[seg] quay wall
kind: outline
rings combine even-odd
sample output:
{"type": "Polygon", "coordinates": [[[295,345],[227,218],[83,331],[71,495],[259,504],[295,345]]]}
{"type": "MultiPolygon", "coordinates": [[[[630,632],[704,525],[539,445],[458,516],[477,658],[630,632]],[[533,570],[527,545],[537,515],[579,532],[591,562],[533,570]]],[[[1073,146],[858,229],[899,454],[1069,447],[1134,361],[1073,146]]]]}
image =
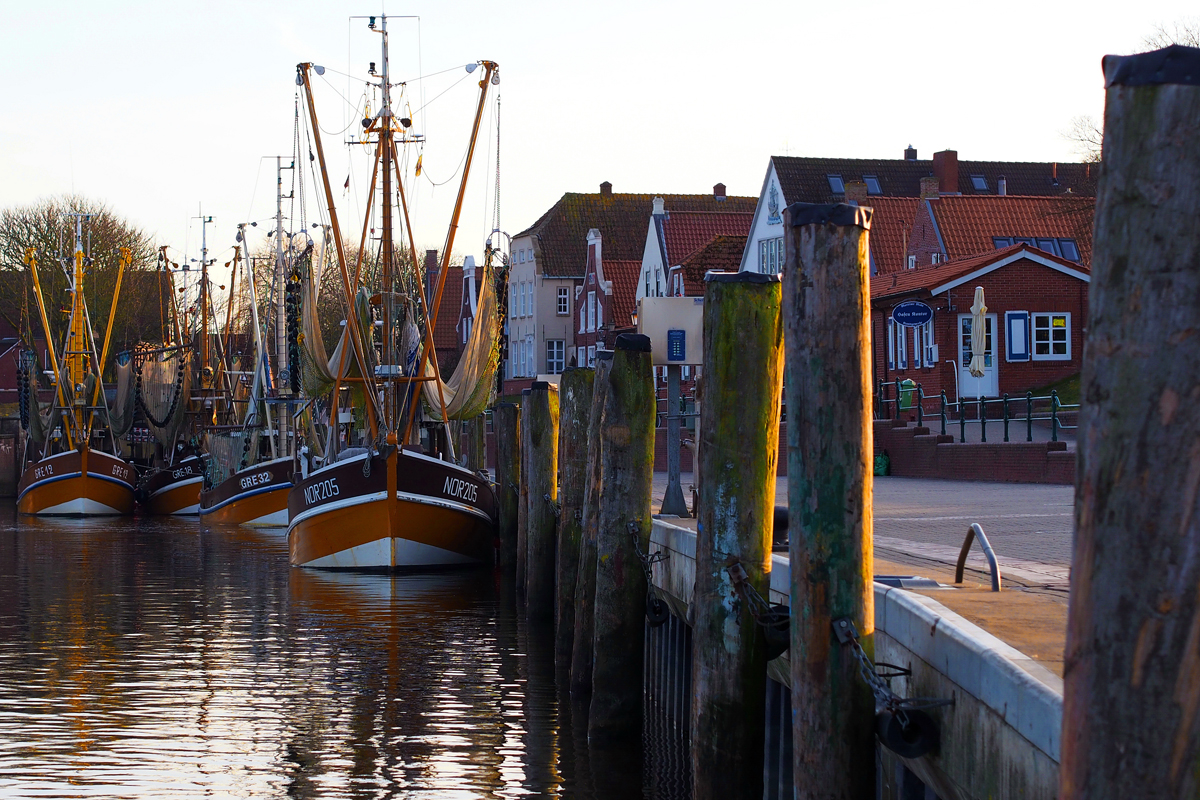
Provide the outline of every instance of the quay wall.
{"type": "MultiPolygon", "coordinates": [[[[880,798],[892,800],[910,796],[914,780],[943,800],[971,800],[1000,797],[1053,798],[1057,796],[1062,709],[1062,680],[1049,670],[929,597],[877,583],[875,587],[875,659],[912,670],[912,676],[893,679],[892,688],[899,696],[953,699],[953,705],[928,710],[941,729],[941,748],[929,755],[909,761],[880,746],[880,798]]],[[[696,532],[657,518],[651,533],[652,550],[665,550],[670,556],[652,567],[654,583],[678,620],[690,625],[695,572],[696,532]]],[[[791,778],[782,756],[784,746],[790,753],[790,667],[786,654],[768,663],[767,796],[785,796],[791,778]]],[[[790,575],[787,555],[773,553],[769,601],[790,605],[790,575]]],[[[673,659],[679,657],[677,648],[669,649],[673,659]]]]}
{"type": "MultiPolygon", "coordinates": [[[[1074,485],[1076,457],[1074,451],[1067,450],[1064,442],[989,441],[958,443],[949,433],[945,436],[931,433],[930,427],[911,426],[902,421],[876,420],[873,424],[874,454],[880,455],[886,452],[890,461],[890,474],[894,476],[962,480],[1017,482],[1074,485]]],[[[1001,426],[998,422],[993,429],[997,440],[1003,436],[1001,426]]],[[[1010,437],[1016,433],[1014,424],[1010,437]]]]}

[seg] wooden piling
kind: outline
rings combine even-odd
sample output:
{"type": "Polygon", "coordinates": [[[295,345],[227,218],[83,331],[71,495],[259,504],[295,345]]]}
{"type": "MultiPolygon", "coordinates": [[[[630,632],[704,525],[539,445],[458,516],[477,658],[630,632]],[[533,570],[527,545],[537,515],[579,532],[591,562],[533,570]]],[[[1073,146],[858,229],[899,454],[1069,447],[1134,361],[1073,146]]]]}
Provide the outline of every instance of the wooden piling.
{"type": "MultiPolygon", "coordinates": [[[[873,796],[875,768],[872,693],[862,680],[851,650],[835,638],[831,621],[848,617],[855,625],[866,653],[873,656],[872,456],[868,241],[871,210],[845,204],[815,205],[798,203],[785,210],[784,227],[783,311],[786,361],[791,596],[791,664],[793,684],[794,778],[797,796],[861,800],[873,796]]],[[[706,387],[709,404],[717,388],[711,381],[706,387]]]]}
{"type": "Polygon", "coordinates": [[[498,536],[500,544],[498,563],[505,572],[514,571],[516,567],[519,488],[521,483],[521,461],[520,408],[512,403],[500,403],[493,409],[493,416],[496,444],[496,477],[499,512],[499,527],[498,536]]]}
{"type": "Polygon", "coordinates": [[[525,587],[526,618],[552,621],[555,609],[555,542],[558,494],[557,480],[559,438],[559,393],[557,387],[545,381],[535,381],[527,398],[530,451],[527,463],[528,470],[524,475],[528,494],[525,587]]]}
{"type": "Polygon", "coordinates": [[[700,430],[699,454],[705,479],[700,488],[700,523],[696,549],[695,619],[693,628],[692,761],[694,798],[762,797],[763,786],[767,644],[754,615],[757,610],[748,601],[751,594],[740,582],[748,583],[765,600],[769,595],[782,379],[782,345],[781,286],[778,276],[746,271],[734,273],[710,273],[706,278],[704,310],[704,369],[708,390],[700,430]]]}
{"type": "Polygon", "coordinates": [[[601,464],[602,450],[601,428],[606,397],[609,386],[608,378],[612,363],[612,351],[604,350],[597,353],[591,403],[588,416],[587,441],[587,456],[577,578],[575,594],[575,611],[570,672],[570,688],[572,696],[581,701],[590,696],[592,681],[592,660],[594,629],[594,614],[601,464]]]}
{"type": "Polygon", "coordinates": [[[562,373],[560,380],[559,451],[558,456],[560,514],[558,518],[556,560],[555,661],[569,669],[575,625],[575,596],[579,568],[583,510],[587,471],[589,417],[592,401],[595,370],[591,368],[569,368],[562,373]]]}
{"type": "Polygon", "coordinates": [[[486,416],[482,414],[464,422],[465,442],[464,447],[467,468],[477,473],[487,468],[486,437],[486,416]]]}
{"type": "Polygon", "coordinates": [[[589,718],[589,740],[601,744],[640,738],[642,723],[642,682],[647,582],[637,552],[647,553],[650,539],[655,416],[655,398],[650,339],[638,334],[618,335],[611,364],[600,436],[602,441],[594,618],[592,691],[589,718]]]}
{"type": "Polygon", "coordinates": [[[1088,319],[1071,322],[1088,330],[1082,367],[1073,561],[1065,658],[1060,793],[1062,799],[1175,798],[1200,796],[1200,383],[1200,228],[1200,49],[1173,47],[1129,57],[1105,56],[1106,101],[1103,153],[1096,207],[1088,319]]]}
{"type": "Polygon", "coordinates": [[[518,484],[518,528],[516,574],[516,591],[523,599],[525,591],[527,552],[527,539],[529,520],[529,494],[528,485],[530,444],[529,405],[530,389],[524,389],[522,393],[520,408],[520,423],[519,430],[520,436],[521,480],[518,484]]]}

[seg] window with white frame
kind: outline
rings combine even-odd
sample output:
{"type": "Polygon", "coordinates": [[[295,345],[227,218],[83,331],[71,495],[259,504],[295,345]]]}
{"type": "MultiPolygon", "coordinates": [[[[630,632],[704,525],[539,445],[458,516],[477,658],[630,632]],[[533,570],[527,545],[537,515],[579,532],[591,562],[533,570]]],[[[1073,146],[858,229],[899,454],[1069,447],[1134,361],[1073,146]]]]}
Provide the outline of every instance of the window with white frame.
{"type": "Polygon", "coordinates": [[[534,304],[535,298],[534,294],[535,286],[534,280],[527,283],[527,316],[533,316],[534,312],[534,304]]]}
{"type": "Polygon", "coordinates": [[[907,342],[907,336],[906,329],[901,326],[897,326],[897,334],[896,338],[897,342],[896,365],[896,370],[903,370],[908,369],[907,342]]]}
{"type": "Polygon", "coordinates": [[[536,377],[536,372],[535,355],[534,338],[532,334],[527,334],[525,351],[527,360],[526,369],[526,377],[536,377]]]}
{"type": "Polygon", "coordinates": [[[1071,356],[1070,335],[1070,313],[1037,313],[1032,315],[1033,341],[1033,349],[1032,356],[1034,360],[1069,360],[1071,356]]]}
{"type": "Polygon", "coordinates": [[[663,272],[661,266],[655,269],[655,296],[663,296],[663,272]]]}
{"type": "MultiPolygon", "coordinates": [[[[914,327],[906,330],[911,330],[913,343],[912,354],[912,368],[918,368],[924,367],[923,358],[923,327],[914,327]]],[[[905,335],[907,337],[907,331],[905,335]]]]}
{"type": "Polygon", "coordinates": [[[596,295],[594,291],[589,291],[587,302],[587,321],[586,330],[589,332],[596,330],[596,295]]]}
{"type": "Polygon", "coordinates": [[[546,345],[546,358],[547,372],[550,374],[558,374],[563,371],[565,364],[565,340],[547,340],[546,345]]]}
{"type": "Polygon", "coordinates": [[[916,255],[907,255],[907,265],[908,269],[916,269],[916,255]]]}
{"type": "Polygon", "coordinates": [[[896,325],[894,320],[889,316],[887,320],[887,329],[886,333],[887,347],[887,364],[889,370],[896,370],[896,325]]]}
{"type": "Polygon", "coordinates": [[[569,315],[570,311],[569,304],[569,287],[558,287],[557,292],[557,307],[556,311],[557,315],[562,316],[569,315]]]}
{"type": "Polygon", "coordinates": [[[596,348],[595,346],[588,346],[587,351],[587,367],[595,367],[596,348]]]}
{"type": "Polygon", "coordinates": [[[933,320],[921,326],[922,357],[925,366],[932,367],[937,365],[937,350],[934,338],[933,320]]]}
{"type": "Polygon", "coordinates": [[[781,271],[783,258],[783,237],[759,240],[759,272],[766,274],[776,274],[781,271]]]}
{"type": "Polygon", "coordinates": [[[462,337],[463,345],[467,343],[470,335],[472,320],[471,318],[467,317],[463,319],[462,330],[462,337]]]}
{"type": "Polygon", "coordinates": [[[651,296],[650,279],[650,272],[648,268],[644,273],[645,292],[644,296],[648,297],[651,296]]]}
{"type": "Polygon", "coordinates": [[[945,260],[942,253],[938,252],[933,252],[931,258],[931,263],[934,265],[941,263],[945,260]]]}

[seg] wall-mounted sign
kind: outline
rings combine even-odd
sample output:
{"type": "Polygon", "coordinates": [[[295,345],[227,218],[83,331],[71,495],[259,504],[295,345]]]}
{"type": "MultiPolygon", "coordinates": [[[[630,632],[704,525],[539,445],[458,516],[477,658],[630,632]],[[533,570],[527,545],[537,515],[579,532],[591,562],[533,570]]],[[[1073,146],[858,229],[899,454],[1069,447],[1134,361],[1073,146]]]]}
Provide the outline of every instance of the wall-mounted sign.
{"type": "Polygon", "coordinates": [[[892,309],[892,318],[897,324],[907,327],[920,327],[930,322],[933,317],[933,309],[925,303],[920,301],[911,300],[900,303],[892,309]]]}
{"type": "Polygon", "coordinates": [[[667,358],[668,362],[684,363],[686,360],[686,331],[679,329],[669,329],[667,332],[667,358]]]}

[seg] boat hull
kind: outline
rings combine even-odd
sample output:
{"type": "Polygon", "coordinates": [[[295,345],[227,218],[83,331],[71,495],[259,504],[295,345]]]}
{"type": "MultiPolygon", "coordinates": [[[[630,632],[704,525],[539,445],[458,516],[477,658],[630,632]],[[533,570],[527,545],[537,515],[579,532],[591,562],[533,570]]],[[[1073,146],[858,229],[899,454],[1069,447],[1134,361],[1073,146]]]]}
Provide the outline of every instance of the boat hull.
{"type": "Polygon", "coordinates": [[[138,497],[141,506],[147,513],[155,515],[185,515],[194,516],[199,513],[200,495],[203,478],[203,465],[199,459],[193,456],[172,467],[165,467],[148,476],[139,484],[138,497]]]}
{"type": "Polygon", "coordinates": [[[490,484],[466,470],[416,453],[394,450],[385,455],[377,454],[369,458],[365,455],[326,467],[299,481],[289,496],[289,552],[292,565],[330,569],[406,569],[437,568],[491,564],[494,554],[496,531],[496,501],[490,484]]]}
{"type": "Polygon", "coordinates": [[[243,469],[210,490],[201,490],[199,515],[206,523],[286,527],[288,523],[288,493],[293,487],[291,478],[293,463],[291,458],[280,458],[243,469]]]}
{"type": "Polygon", "coordinates": [[[38,461],[25,470],[18,487],[18,510],[20,514],[51,516],[106,516],[127,515],[133,512],[135,500],[136,468],[121,459],[103,452],[86,449],[54,455],[38,461]]]}

